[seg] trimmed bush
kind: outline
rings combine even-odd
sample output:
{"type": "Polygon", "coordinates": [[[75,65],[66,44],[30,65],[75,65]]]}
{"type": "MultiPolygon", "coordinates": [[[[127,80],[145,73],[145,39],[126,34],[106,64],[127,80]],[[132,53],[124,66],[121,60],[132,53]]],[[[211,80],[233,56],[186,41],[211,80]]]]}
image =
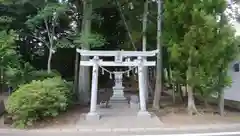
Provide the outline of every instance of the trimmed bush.
{"type": "Polygon", "coordinates": [[[32,125],[34,121],[36,121],[45,117],[54,117],[58,115],[61,111],[65,111],[68,106],[70,103],[71,95],[69,85],[63,80],[59,77],[55,77],[53,78],[48,78],[44,80],[40,81],[41,80],[35,81],[35,80],[28,84],[25,84],[21,86],[9,97],[7,102],[6,105],[6,110],[12,117],[13,121],[13,125],[18,128],[24,128],[32,125]]]}
{"type": "Polygon", "coordinates": [[[51,78],[56,77],[61,75],[57,72],[58,71],[52,70],[53,71],[49,73],[45,70],[39,70],[37,71],[33,71],[29,72],[27,77],[26,82],[29,82],[33,80],[43,80],[47,78],[51,78]]]}

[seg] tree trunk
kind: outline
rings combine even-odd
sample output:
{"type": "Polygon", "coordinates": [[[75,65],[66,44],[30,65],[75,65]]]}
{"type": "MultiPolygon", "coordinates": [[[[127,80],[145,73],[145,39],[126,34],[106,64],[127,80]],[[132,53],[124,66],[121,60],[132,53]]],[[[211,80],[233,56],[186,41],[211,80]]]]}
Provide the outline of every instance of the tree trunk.
{"type": "Polygon", "coordinates": [[[188,107],[187,107],[189,115],[197,114],[198,112],[196,108],[194,97],[192,89],[192,86],[191,88],[188,84],[187,86],[188,94],[188,107]]]}
{"type": "Polygon", "coordinates": [[[47,72],[50,73],[51,73],[51,65],[53,50],[54,45],[54,41],[53,37],[55,36],[55,30],[54,32],[55,28],[54,30],[55,25],[56,24],[52,22],[53,26],[52,25],[52,29],[51,31],[48,25],[48,22],[46,18],[44,18],[44,22],[47,32],[49,43],[49,52],[47,64],[47,72]]]}
{"type": "Polygon", "coordinates": [[[167,67],[167,76],[168,82],[170,89],[172,87],[172,83],[171,72],[170,63],[167,67]]]}
{"type": "Polygon", "coordinates": [[[179,99],[182,100],[183,103],[183,94],[181,89],[181,85],[178,83],[176,83],[176,92],[179,96],[179,99]]]}
{"type": "Polygon", "coordinates": [[[78,93],[78,84],[79,70],[80,66],[79,68],[79,63],[80,57],[79,53],[76,52],[75,64],[74,73],[74,92],[76,95],[80,95],[78,93]]]}
{"type": "Polygon", "coordinates": [[[225,91],[221,90],[218,95],[218,99],[219,113],[222,117],[223,116],[225,115],[224,110],[225,105],[224,102],[224,92],[225,91]]]}
{"type": "MultiPolygon", "coordinates": [[[[224,106],[225,108],[224,99],[224,92],[223,88],[219,88],[220,90],[219,94],[218,95],[218,99],[219,113],[221,116],[224,116],[224,106]]],[[[219,85],[225,81],[221,80],[225,77],[224,76],[226,73],[222,71],[223,66],[221,66],[221,68],[219,70],[220,73],[219,78],[219,83],[220,83],[219,85]]],[[[225,18],[227,18],[225,14],[223,13],[221,14],[220,23],[222,27],[226,22],[224,21],[228,20],[225,18]]]]}
{"type": "MultiPolygon", "coordinates": [[[[187,87],[188,99],[188,103],[187,108],[189,115],[197,114],[198,112],[196,108],[194,97],[193,90],[193,88],[187,83],[187,87]]],[[[188,69],[186,75],[187,73],[187,82],[190,80],[192,76],[192,73],[191,66],[188,66],[188,69]]],[[[191,60],[190,63],[191,65],[191,60]]]]}
{"type": "Polygon", "coordinates": [[[126,30],[131,43],[135,51],[136,49],[137,51],[137,49],[133,40],[132,35],[131,33],[128,25],[125,17],[123,13],[122,7],[121,6],[119,0],[115,0],[116,6],[117,4],[117,8],[119,11],[120,17],[124,24],[126,30]]]}
{"type": "Polygon", "coordinates": [[[162,90],[162,69],[161,71],[162,67],[162,57],[161,59],[162,54],[161,39],[160,41],[161,35],[161,0],[158,0],[158,13],[157,22],[158,20],[157,27],[157,48],[159,52],[158,51],[157,58],[157,64],[156,73],[157,73],[156,77],[155,88],[153,104],[153,109],[154,109],[158,110],[160,107],[160,97],[162,90]]]}
{"type": "MultiPolygon", "coordinates": [[[[2,65],[0,68],[1,76],[0,74],[1,78],[1,93],[5,92],[4,91],[4,67],[2,65]]],[[[1,61],[3,61],[3,58],[1,58],[1,61]]]]}
{"type": "MultiPolygon", "coordinates": [[[[80,101],[83,105],[87,105],[89,103],[90,97],[90,71],[89,67],[81,67],[79,71],[79,90],[78,88],[79,93],[79,97],[78,97],[80,101]]],[[[89,37],[89,36],[91,32],[91,28],[92,10],[92,0],[84,0],[83,3],[83,12],[82,29],[82,34],[86,36],[84,37],[89,37]]],[[[82,48],[83,49],[89,50],[90,49],[90,45],[87,43],[83,43],[82,48]]],[[[81,60],[84,61],[88,61],[89,59],[89,57],[83,56],[81,56],[81,60]]]]}
{"type": "Polygon", "coordinates": [[[51,73],[51,67],[52,55],[53,51],[52,53],[52,48],[50,46],[49,51],[49,52],[47,64],[47,72],[50,73],[51,73]]]}
{"type": "Polygon", "coordinates": [[[205,108],[209,108],[208,99],[206,98],[204,98],[204,104],[205,108]]]}
{"type": "Polygon", "coordinates": [[[184,96],[183,91],[180,84],[178,84],[178,89],[177,89],[179,93],[179,96],[182,102],[184,103],[185,101],[184,100],[184,96]]]}
{"type": "MultiPolygon", "coordinates": [[[[75,64],[74,69],[74,90],[73,90],[75,94],[76,99],[77,99],[79,95],[78,93],[79,93],[78,91],[79,87],[78,89],[79,77],[79,71],[80,67],[79,63],[80,59],[80,56],[78,52],[76,52],[75,62],[74,66],[75,64]]],[[[76,8],[79,15],[78,17],[77,24],[77,30],[76,30],[78,33],[81,32],[82,18],[81,20],[82,14],[81,15],[82,11],[81,13],[82,8],[82,4],[81,1],[77,0],[78,1],[75,1],[76,8]]]]}
{"type": "Polygon", "coordinates": [[[176,101],[175,89],[176,91],[177,89],[177,84],[173,84],[172,93],[172,101],[174,105],[176,101]]]}
{"type": "MultiPolygon", "coordinates": [[[[147,34],[146,36],[148,18],[148,0],[145,0],[144,7],[143,20],[142,24],[143,22],[142,26],[143,24],[142,28],[143,26],[142,30],[143,32],[142,43],[142,50],[145,51],[147,50],[147,46],[146,48],[147,42],[147,34]]],[[[148,82],[148,71],[147,67],[144,67],[143,69],[143,73],[145,80],[145,97],[147,104],[148,102],[148,94],[149,96],[148,87],[149,83],[148,82]]]]}

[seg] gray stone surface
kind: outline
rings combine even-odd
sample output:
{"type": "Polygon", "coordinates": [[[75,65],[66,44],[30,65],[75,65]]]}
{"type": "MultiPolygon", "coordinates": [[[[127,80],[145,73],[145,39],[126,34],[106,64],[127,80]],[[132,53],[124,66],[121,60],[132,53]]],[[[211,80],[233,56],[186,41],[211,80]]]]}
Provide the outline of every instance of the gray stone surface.
{"type": "Polygon", "coordinates": [[[139,103],[134,103],[130,101],[130,108],[133,109],[139,110],[140,108],[139,103]]]}
{"type": "Polygon", "coordinates": [[[131,95],[130,97],[130,101],[133,103],[139,103],[139,99],[138,95],[131,95]]]}
{"type": "Polygon", "coordinates": [[[88,113],[86,116],[86,120],[91,121],[95,121],[99,120],[101,116],[99,116],[101,115],[95,112],[93,113],[88,113]]]}
{"type": "Polygon", "coordinates": [[[147,135],[166,136],[183,136],[187,135],[196,136],[196,135],[201,136],[224,136],[222,135],[229,136],[236,136],[240,135],[240,125],[237,126],[229,124],[225,127],[220,125],[216,125],[216,127],[213,127],[205,125],[205,127],[200,129],[196,126],[193,128],[190,126],[185,126],[186,129],[176,128],[171,128],[173,129],[168,128],[164,128],[164,127],[156,129],[151,128],[147,129],[129,129],[129,131],[126,131],[122,129],[115,129],[112,131],[108,131],[108,129],[102,129],[98,131],[80,131],[77,129],[71,128],[73,129],[67,129],[63,130],[59,129],[51,130],[48,129],[28,130],[27,131],[23,130],[0,129],[0,135],[3,136],[49,136],[47,135],[56,136],[107,136],[125,136],[147,135]]]}
{"type": "Polygon", "coordinates": [[[137,116],[139,110],[130,108],[128,103],[115,103],[111,105],[111,108],[98,108],[97,111],[101,116],[100,120],[91,121],[84,119],[84,114],[80,116],[80,118],[76,126],[77,129],[99,129],[104,130],[109,129],[113,129],[126,130],[130,128],[134,129],[153,128],[159,128],[162,126],[162,122],[157,118],[159,117],[154,116],[151,118],[140,118],[137,116]]]}
{"type": "Polygon", "coordinates": [[[141,119],[146,118],[150,119],[152,117],[150,113],[147,111],[139,111],[137,115],[139,119],[140,118],[141,119]]]}

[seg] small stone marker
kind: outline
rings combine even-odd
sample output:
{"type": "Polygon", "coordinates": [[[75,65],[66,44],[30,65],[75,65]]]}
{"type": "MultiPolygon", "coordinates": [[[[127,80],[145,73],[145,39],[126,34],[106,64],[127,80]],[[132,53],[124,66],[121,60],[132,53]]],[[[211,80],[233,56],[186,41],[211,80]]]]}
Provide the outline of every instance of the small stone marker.
{"type": "Polygon", "coordinates": [[[130,98],[130,108],[135,109],[137,109],[138,111],[139,107],[139,99],[137,95],[131,95],[130,98]]]}

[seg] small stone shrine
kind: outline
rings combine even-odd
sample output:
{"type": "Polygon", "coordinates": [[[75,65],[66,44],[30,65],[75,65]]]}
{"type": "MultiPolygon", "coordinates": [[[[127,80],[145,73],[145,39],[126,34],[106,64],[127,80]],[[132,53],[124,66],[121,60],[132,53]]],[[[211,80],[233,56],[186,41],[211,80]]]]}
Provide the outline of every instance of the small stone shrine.
{"type": "Polygon", "coordinates": [[[113,101],[125,101],[126,99],[124,96],[124,88],[122,84],[123,73],[122,72],[118,72],[117,71],[113,72],[114,74],[114,78],[115,84],[113,88],[113,95],[110,100],[113,101]]]}

